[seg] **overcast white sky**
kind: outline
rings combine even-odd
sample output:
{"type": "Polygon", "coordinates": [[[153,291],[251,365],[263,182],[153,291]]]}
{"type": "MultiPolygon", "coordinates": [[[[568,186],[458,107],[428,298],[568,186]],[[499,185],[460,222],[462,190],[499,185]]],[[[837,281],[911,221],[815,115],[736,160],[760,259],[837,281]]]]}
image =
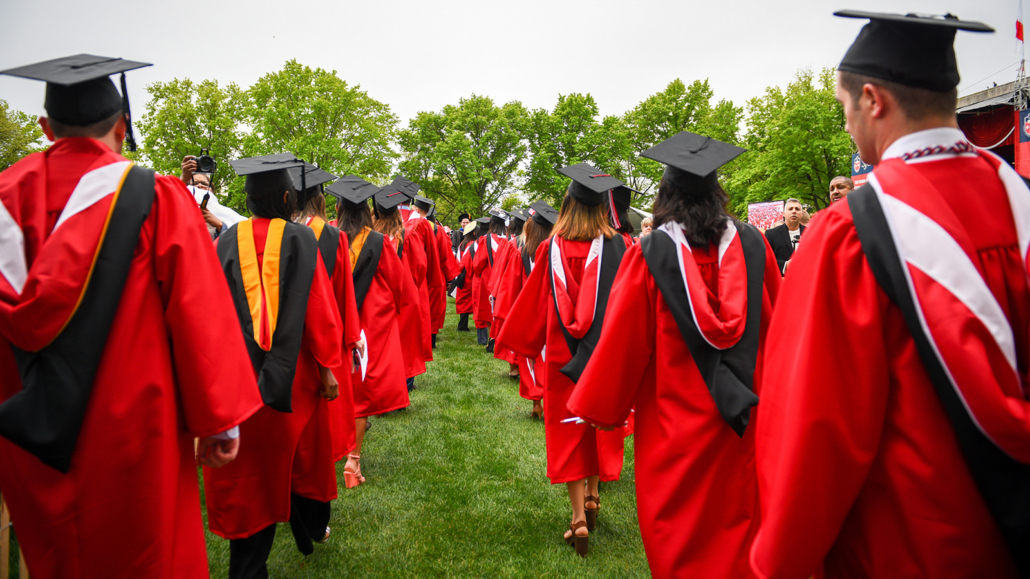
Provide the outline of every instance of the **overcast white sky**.
{"type": "MultiPolygon", "coordinates": [[[[953,13],[964,19],[982,20],[999,30],[993,36],[959,32],[956,46],[962,78],[960,95],[1013,80],[1019,58],[1014,37],[1018,0],[730,0],[528,0],[510,1],[488,0],[260,0],[155,2],[147,0],[0,0],[0,70],[81,52],[151,62],[154,66],[127,74],[135,117],[143,115],[147,83],[187,77],[196,80],[209,78],[246,87],[293,57],[308,66],[334,70],[349,83],[361,85],[372,97],[389,104],[404,126],[420,110],[436,110],[472,93],[489,96],[499,103],[516,100],[531,108],[552,108],[559,94],[592,93],[604,115],[621,114],[677,77],[687,82],[708,77],[717,98],[729,98],[739,105],[771,85],[785,86],[799,69],[835,66],[865,21],[832,17],[832,11],[845,8],[894,12],[953,13]]],[[[0,76],[0,97],[17,109],[42,115],[43,84],[0,76]]]]}

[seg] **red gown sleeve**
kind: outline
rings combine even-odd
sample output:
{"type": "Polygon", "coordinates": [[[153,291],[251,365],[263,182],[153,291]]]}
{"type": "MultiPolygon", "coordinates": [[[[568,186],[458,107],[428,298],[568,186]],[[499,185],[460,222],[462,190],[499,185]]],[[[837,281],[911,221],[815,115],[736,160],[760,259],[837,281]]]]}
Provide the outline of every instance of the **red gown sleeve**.
{"type": "Polygon", "coordinates": [[[548,313],[551,307],[551,290],[548,275],[549,243],[546,241],[538,248],[534,268],[509,313],[509,322],[505,324],[496,340],[497,344],[527,358],[537,358],[546,343],[548,313]]]}
{"type": "Polygon", "coordinates": [[[890,382],[887,343],[883,321],[888,303],[864,259],[846,204],[828,211],[809,232],[794,257],[769,327],[756,432],[756,459],[763,522],[751,550],[751,565],[759,577],[809,577],[819,569],[863,485],[879,446],[886,415],[890,382]],[[837,351],[848,351],[848,356],[836,356],[837,351]]]}
{"type": "Polygon", "coordinates": [[[441,268],[444,273],[445,281],[451,280],[459,274],[459,266],[455,257],[451,250],[452,245],[449,236],[440,227],[438,239],[441,263],[441,268]]]}
{"type": "Polygon", "coordinates": [[[319,364],[326,368],[337,368],[343,365],[342,355],[343,347],[343,324],[330,281],[325,269],[319,261],[314,274],[305,317],[304,336],[304,343],[310,350],[319,364]]]}
{"type": "Polygon", "coordinates": [[[222,432],[240,424],[263,405],[225,277],[196,203],[177,178],[158,176],[155,181],[157,192],[155,203],[155,270],[164,307],[164,315],[172,350],[175,373],[186,429],[195,436],[203,437],[222,432]]]}
{"type": "Polygon", "coordinates": [[[621,426],[627,419],[646,371],[654,363],[655,335],[656,287],[638,244],[627,250],[612,286],[600,339],[567,404],[570,411],[590,423],[602,426],[621,426]]]}

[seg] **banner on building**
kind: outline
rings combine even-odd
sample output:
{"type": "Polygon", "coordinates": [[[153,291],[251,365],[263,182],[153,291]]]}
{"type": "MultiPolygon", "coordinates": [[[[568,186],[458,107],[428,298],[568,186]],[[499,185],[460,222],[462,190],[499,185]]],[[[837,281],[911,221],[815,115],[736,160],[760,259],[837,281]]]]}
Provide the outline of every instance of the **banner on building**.
{"type": "Polygon", "coordinates": [[[783,218],[783,214],[784,200],[758,203],[752,203],[748,205],[748,223],[763,230],[773,227],[778,222],[783,218]]]}
{"type": "Polygon", "coordinates": [[[865,163],[861,158],[858,153],[854,153],[852,157],[851,167],[852,171],[852,178],[855,188],[860,187],[866,183],[868,179],[868,174],[873,170],[873,166],[865,163]]]}
{"type": "Polygon", "coordinates": [[[1015,116],[1016,128],[1018,132],[1018,139],[1015,140],[1014,163],[1016,171],[1021,175],[1025,177],[1030,177],[1030,110],[1015,111],[1015,116]]]}

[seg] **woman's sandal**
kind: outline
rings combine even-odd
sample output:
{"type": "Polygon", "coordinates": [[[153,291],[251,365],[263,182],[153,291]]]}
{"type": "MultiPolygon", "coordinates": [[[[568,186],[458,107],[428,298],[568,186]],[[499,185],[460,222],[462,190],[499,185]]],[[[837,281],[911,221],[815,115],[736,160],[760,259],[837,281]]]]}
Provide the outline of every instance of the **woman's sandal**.
{"type": "Polygon", "coordinates": [[[589,534],[585,535],[577,535],[576,530],[587,526],[586,521],[580,521],[570,524],[569,534],[564,537],[567,544],[574,546],[577,554],[581,557],[586,557],[588,553],[589,538],[589,534]]]}
{"type": "Polygon", "coordinates": [[[530,418],[536,420],[542,421],[544,418],[543,413],[543,409],[542,405],[534,404],[533,410],[531,412],[530,418]]]}
{"type": "Polygon", "coordinates": [[[600,501],[599,496],[587,495],[585,498],[585,505],[592,502],[596,505],[595,508],[591,509],[585,506],[586,524],[589,532],[593,532],[596,526],[597,515],[600,508],[600,501]]]}
{"type": "Polygon", "coordinates": [[[347,456],[348,459],[353,459],[358,465],[357,469],[354,471],[347,470],[346,465],[344,469],[345,488],[349,489],[358,486],[366,481],[365,477],[362,477],[360,465],[360,455],[354,455],[352,454],[347,456]]]}

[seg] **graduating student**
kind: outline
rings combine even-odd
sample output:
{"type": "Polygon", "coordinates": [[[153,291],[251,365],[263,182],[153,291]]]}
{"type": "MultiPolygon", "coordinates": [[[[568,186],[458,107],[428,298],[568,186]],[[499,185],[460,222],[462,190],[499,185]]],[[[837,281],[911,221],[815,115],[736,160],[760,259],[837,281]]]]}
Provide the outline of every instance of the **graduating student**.
{"type": "Polygon", "coordinates": [[[627,251],[613,287],[600,340],[568,403],[569,411],[603,428],[622,425],[635,407],[635,457],[638,517],[652,575],[656,578],[711,576],[720,577],[750,577],[747,552],[758,526],[758,492],[755,471],[755,428],[749,427],[760,393],[761,346],[781,280],[774,255],[759,231],[726,215],[728,198],[718,181],[717,168],[744,153],[743,149],[694,133],[682,132],[640,155],[667,164],[654,205],[655,231],[627,251]]]}
{"type": "Polygon", "coordinates": [[[418,291],[423,323],[424,356],[426,363],[433,360],[432,348],[434,297],[438,292],[444,292],[446,284],[442,278],[437,247],[433,230],[425,216],[428,211],[428,199],[417,195],[420,185],[398,175],[386,189],[387,193],[398,191],[412,201],[411,209],[405,217],[402,213],[407,258],[405,262],[412,273],[413,280],[418,291]],[[425,201],[413,203],[418,196],[425,201]]]}
{"type": "Polygon", "coordinates": [[[417,270],[420,262],[424,272],[425,260],[423,245],[408,243],[404,226],[398,206],[406,200],[403,193],[390,186],[379,191],[373,196],[374,208],[373,229],[384,236],[409,273],[400,287],[402,297],[399,326],[403,356],[405,361],[405,375],[409,392],[413,387],[413,378],[426,372],[426,342],[423,338],[425,314],[418,289],[411,272],[417,270]]]}
{"type": "MultiPolygon", "coordinates": [[[[355,445],[355,430],[354,403],[351,384],[352,364],[352,350],[362,350],[363,344],[360,335],[362,329],[356,306],[350,260],[348,238],[336,227],[327,223],[325,219],[325,198],[323,191],[324,184],[337,179],[337,177],[306,162],[301,176],[299,167],[289,169],[297,190],[298,210],[295,221],[310,227],[315,234],[322,264],[325,268],[333,289],[333,294],[344,328],[344,350],[341,354],[344,364],[333,371],[339,385],[339,396],[333,400],[321,401],[316,412],[316,420],[312,421],[304,435],[308,440],[316,438],[315,433],[324,429],[321,423],[328,418],[332,428],[333,454],[337,461],[342,460],[355,445]]],[[[300,448],[317,448],[318,440],[311,440],[309,444],[302,443],[300,448]]],[[[298,460],[305,458],[305,454],[298,454],[298,460]]]]}
{"type": "MultiPolygon", "coordinates": [[[[506,243],[499,244],[498,249],[494,256],[491,279],[492,320],[490,330],[492,337],[496,338],[500,331],[505,315],[499,315],[498,299],[499,285],[510,282],[510,280],[503,279],[511,261],[521,260],[520,250],[522,241],[520,237],[522,233],[525,216],[520,208],[508,213],[508,224],[506,232],[506,243]]],[[[509,362],[509,377],[515,379],[520,378],[519,363],[519,356],[507,348],[499,348],[494,346],[494,357],[509,362]]],[[[505,305],[505,313],[509,310],[514,298],[505,305]]],[[[519,288],[522,288],[520,279],[519,288]]]]}
{"type": "Polygon", "coordinates": [[[1030,366],[1030,291],[1027,280],[1030,237],[1030,189],[1004,160],[969,143],[955,122],[956,90],[959,80],[953,43],[956,30],[990,31],[986,25],[957,19],[847,12],[836,15],[870,19],[839,64],[837,94],[862,160],[875,166],[867,184],[821,212],[793,259],[780,301],[770,325],[757,434],[757,461],[763,521],[751,551],[751,565],[760,577],[804,578],[820,572],[827,577],[1030,577],[1030,404],[1027,399],[1027,377],[1030,366]]]}
{"type": "MultiPolygon", "coordinates": [[[[440,267],[442,275],[442,279],[446,282],[450,282],[458,275],[460,268],[454,252],[451,249],[451,239],[449,234],[444,226],[437,222],[435,206],[428,211],[427,218],[433,226],[434,230],[440,250],[440,267]]],[[[441,292],[442,298],[442,312],[439,321],[439,329],[443,328],[446,311],[446,303],[447,291],[446,283],[441,292]]]]}
{"type": "MultiPolygon", "coordinates": [[[[380,189],[356,176],[346,176],[327,188],[327,192],[337,198],[336,210],[341,231],[352,241],[346,258],[353,270],[353,286],[361,323],[366,358],[357,365],[352,377],[356,426],[356,442],[344,468],[345,486],[352,489],[366,480],[361,471],[360,460],[368,417],[404,408],[411,405],[405,384],[406,377],[399,322],[405,312],[405,287],[409,290],[408,299],[413,295],[414,288],[409,275],[394,250],[383,234],[372,229],[372,217],[368,202],[380,189]]],[[[417,312],[409,308],[410,318],[418,316],[417,312]]]]}
{"type": "Polygon", "coordinates": [[[573,517],[565,538],[582,557],[587,555],[589,526],[595,519],[587,520],[586,509],[596,514],[599,504],[598,482],[618,480],[623,460],[623,433],[621,427],[605,433],[589,427],[568,410],[567,401],[600,336],[611,287],[626,247],[622,239],[610,226],[602,200],[602,193],[623,183],[586,163],[558,170],[572,179],[551,238],[538,248],[533,269],[512,308],[497,342],[526,358],[536,359],[546,347],[544,370],[544,416],[547,450],[547,475],[553,484],[567,484],[573,517]]]}
{"type": "Polygon", "coordinates": [[[28,568],[33,578],[207,577],[208,570],[195,463],[219,466],[235,458],[239,446],[237,426],[262,406],[241,335],[230,331],[235,323],[231,296],[221,280],[217,259],[197,206],[180,180],[140,168],[120,155],[125,141],[132,151],[127,94],[120,95],[109,75],[150,65],[114,58],[78,55],[1,72],[9,75],[46,81],[45,117],[39,119],[45,135],[54,142],[46,151],[29,155],[0,174],[0,491],[9,505],[28,568]]]}
{"type": "Polygon", "coordinates": [[[267,559],[273,544],[277,523],[289,521],[299,550],[308,555],[313,551],[312,542],[325,542],[329,536],[330,501],[336,497],[336,480],[331,427],[318,410],[324,399],[335,399],[339,388],[332,369],[342,365],[343,327],[325,267],[320,264],[318,243],[310,227],[292,222],[297,196],[288,168],[303,163],[289,153],[233,161],[233,168],[246,178],[247,207],[254,216],[233,226],[218,238],[217,249],[257,379],[264,406],[241,426],[241,435],[249,439],[234,462],[221,469],[204,468],[208,521],[211,532],[230,540],[230,578],[267,577],[267,559]],[[313,437],[305,435],[309,428],[317,429],[313,437]]]}
{"type": "Polygon", "coordinates": [[[493,353],[496,334],[493,327],[493,268],[498,256],[503,252],[503,246],[508,244],[505,232],[508,215],[504,210],[491,210],[486,234],[481,238],[479,246],[480,250],[472,265],[474,274],[480,281],[480,291],[475,314],[477,318],[485,321],[489,339],[486,345],[486,351],[493,353]]]}
{"type": "Polygon", "coordinates": [[[463,238],[458,247],[457,259],[459,268],[458,274],[451,283],[452,292],[455,297],[456,312],[459,316],[457,331],[462,332],[469,332],[469,317],[473,314],[474,306],[472,290],[473,280],[471,264],[475,254],[476,241],[478,233],[477,223],[471,222],[466,225],[463,231],[463,238]]]}
{"type": "MultiPolygon", "coordinates": [[[[558,217],[558,212],[542,200],[531,205],[523,214],[529,216],[524,225],[520,236],[523,244],[506,263],[500,271],[500,277],[495,285],[495,322],[503,327],[510,314],[511,309],[533,269],[535,255],[540,244],[550,237],[552,228],[558,217]]],[[[499,357],[510,352],[514,357],[518,370],[520,396],[533,402],[533,407],[530,417],[543,420],[543,410],[542,401],[544,389],[544,353],[534,359],[516,354],[501,344],[496,347],[495,357],[499,357]]]]}
{"type": "Polygon", "coordinates": [[[474,243],[474,248],[466,270],[472,279],[472,315],[477,334],[477,343],[482,346],[487,346],[489,342],[489,326],[492,320],[489,304],[489,293],[484,287],[481,267],[477,273],[475,265],[481,263],[477,253],[486,251],[485,241],[489,233],[491,217],[476,218],[476,237],[474,243]]]}

